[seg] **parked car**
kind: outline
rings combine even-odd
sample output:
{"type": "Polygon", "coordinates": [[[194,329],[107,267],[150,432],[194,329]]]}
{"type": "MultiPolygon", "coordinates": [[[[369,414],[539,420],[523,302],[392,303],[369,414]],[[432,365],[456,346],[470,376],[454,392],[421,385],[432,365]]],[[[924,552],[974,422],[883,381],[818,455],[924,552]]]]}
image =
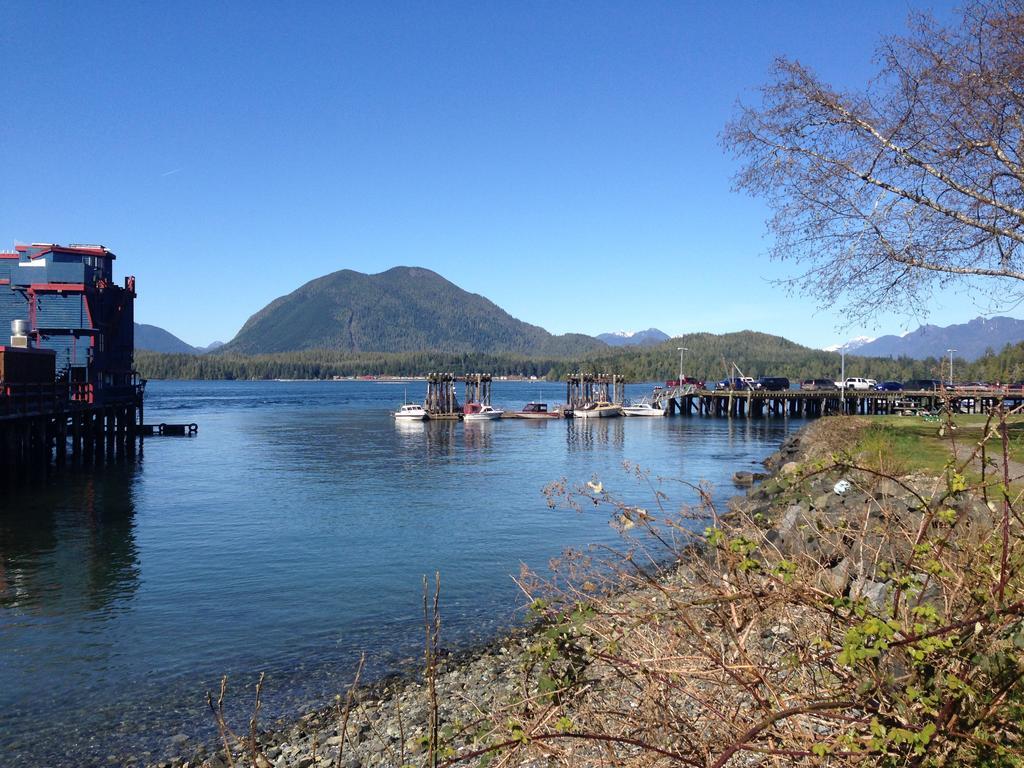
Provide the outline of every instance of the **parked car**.
{"type": "Polygon", "coordinates": [[[842,389],[853,390],[869,390],[876,385],[877,382],[873,379],[858,377],[848,377],[841,385],[842,389]]]}
{"type": "Polygon", "coordinates": [[[905,391],[936,391],[942,388],[942,382],[938,380],[928,379],[917,379],[904,382],[903,387],[905,391]]]}
{"type": "Polygon", "coordinates": [[[958,390],[975,391],[990,391],[994,388],[986,382],[964,382],[956,384],[955,388],[958,390]]]}
{"type": "Polygon", "coordinates": [[[753,380],[746,377],[741,378],[735,377],[721,380],[716,385],[716,390],[746,390],[755,388],[753,380]]]}
{"type": "Polygon", "coordinates": [[[811,379],[800,382],[800,389],[810,391],[830,391],[839,389],[836,382],[830,379],[811,379]]]}
{"type": "Polygon", "coordinates": [[[875,385],[874,389],[877,391],[902,391],[904,388],[903,384],[897,381],[884,381],[875,385]]]}
{"type": "Polygon", "coordinates": [[[758,379],[754,385],[756,389],[767,391],[785,391],[790,389],[790,382],[788,378],[784,377],[775,377],[763,376],[758,379]]]}
{"type": "MultiPolygon", "coordinates": [[[[705,389],[705,382],[695,377],[683,376],[681,383],[683,385],[692,385],[699,389],[705,389]]],[[[679,379],[666,381],[666,388],[674,388],[680,385],[680,380],[679,379]]]]}

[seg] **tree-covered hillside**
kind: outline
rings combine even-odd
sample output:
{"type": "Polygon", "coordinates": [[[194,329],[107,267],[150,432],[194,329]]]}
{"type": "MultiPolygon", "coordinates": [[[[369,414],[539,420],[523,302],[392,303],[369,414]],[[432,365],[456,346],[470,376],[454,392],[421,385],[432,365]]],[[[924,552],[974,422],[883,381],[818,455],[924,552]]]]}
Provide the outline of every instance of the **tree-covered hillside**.
{"type": "Polygon", "coordinates": [[[454,353],[476,351],[561,357],[583,354],[606,347],[604,343],[585,335],[554,336],[542,328],[517,320],[486,298],[463,290],[430,270],[412,267],[397,267],[373,276],[349,270],[342,270],[314,280],[271,303],[248,319],[238,335],[217,354],[262,354],[324,349],[354,353],[374,352],[395,353],[432,350],[454,353]]]}
{"type": "MultiPolygon", "coordinates": [[[[735,364],[744,375],[756,377],[764,375],[785,376],[793,380],[809,378],[839,378],[841,369],[840,354],[805,347],[781,337],[752,331],[742,331],[721,335],[706,333],[687,334],[654,347],[619,349],[589,356],[589,366],[596,369],[623,372],[632,380],[664,380],[677,378],[679,367],[679,347],[686,347],[682,360],[683,374],[711,381],[727,377],[735,364]]],[[[872,377],[879,380],[931,376],[937,362],[933,360],[874,358],[846,355],[846,375],[872,377]]],[[[572,369],[576,361],[556,366],[555,373],[560,376],[572,369]]]]}
{"type": "MultiPolygon", "coordinates": [[[[712,381],[723,378],[733,362],[747,375],[780,375],[795,380],[807,378],[839,378],[840,358],[839,354],[807,348],[776,336],[746,331],[726,335],[690,334],[651,348],[626,347],[597,354],[571,356],[462,353],[427,351],[392,353],[316,350],[258,355],[221,354],[205,355],[164,355],[137,351],[135,364],[144,377],[156,379],[233,379],[328,378],[334,376],[373,375],[414,376],[438,369],[455,372],[486,371],[498,375],[538,376],[556,380],[575,370],[618,372],[631,381],[664,381],[676,377],[679,365],[678,346],[688,347],[683,357],[684,374],[712,381]]],[[[926,360],[871,358],[849,355],[845,358],[847,376],[869,376],[879,380],[946,377],[949,362],[933,358],[926,360]]],[[[1024,379],[1024,343],[987,355],[973,364],[955,361],[956,379],[1002,381],[1024,379]]]]}

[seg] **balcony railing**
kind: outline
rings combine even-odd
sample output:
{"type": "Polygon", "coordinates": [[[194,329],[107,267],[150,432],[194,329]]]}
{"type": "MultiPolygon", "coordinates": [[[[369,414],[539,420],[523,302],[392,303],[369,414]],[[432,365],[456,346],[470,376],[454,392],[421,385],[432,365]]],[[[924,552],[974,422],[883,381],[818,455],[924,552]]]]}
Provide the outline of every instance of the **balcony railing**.
{"type": "Polygon", "coordinates": [[[89,383],[65,383],[17,384],[0,382],[0,420],[26,416],[45,415],[78,410],[98,405],[114,405],[135,402],[142,399],[146,382],[138,379],[137,383],[118,386],[99,386],[89,383]]]}

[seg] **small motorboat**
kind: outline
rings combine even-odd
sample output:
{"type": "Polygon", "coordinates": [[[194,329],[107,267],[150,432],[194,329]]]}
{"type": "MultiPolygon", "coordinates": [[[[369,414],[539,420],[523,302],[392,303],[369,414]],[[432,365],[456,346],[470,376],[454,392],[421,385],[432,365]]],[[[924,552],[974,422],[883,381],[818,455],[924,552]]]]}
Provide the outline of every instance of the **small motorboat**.
{"type": "Polygon", "coordinates": [[[464,406],[463,421],[488,421],[500,419],[505,412],[501,409],[497,409],[488,404],[468,403],[464,406]]]}
{"type": "Polygon", "coordinates": [[[574,418],[604,418],[621,416],[623,411],[620,406],[604,401],[597,401],[599,402],[590,403],[573,409],[574,418]]]}
{"type": "Polygon", "coordinates": [[[623,406],[622,411],[625,416],[636,416],[640,417],[651,416],[651,417],[664,416],[667,412],[665,407],[658,407],[644,400],[638,402],[627,406],[623,406]]]}
{"type": "Polygon", "coordinates": [[[556,419],[561,417],[560,413],[556,411],[549,411],[547,403],[535,402],[530,402],[525,405],[523,409],[515,414],[518,418],[533,419],[556,419]]]}
{"type": "Polygon", "coordinates": [[[428,415],[425,409],[420,405],[412,403],[407,403],[402,405],[398,411],[393,414],[396,420],[407,421],[420,421],[428,419],[428,415]]]}

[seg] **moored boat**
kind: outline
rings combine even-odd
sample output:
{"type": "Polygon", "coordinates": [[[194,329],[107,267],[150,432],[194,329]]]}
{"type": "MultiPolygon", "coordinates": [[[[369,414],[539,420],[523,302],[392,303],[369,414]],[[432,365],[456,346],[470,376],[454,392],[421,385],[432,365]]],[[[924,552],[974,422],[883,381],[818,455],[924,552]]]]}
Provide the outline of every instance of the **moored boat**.
{"type": "Polygon", "coordinates": [[[409,421],[416,420],[420,421],[428,419],[428,415],[425,409],[420,405],[412,403],[407,403],[402,405],[398,411],[393,414],[396,420],[409,421]]]}
{"type": "Polygon", "coordinates": [[[573,411],[574,418],[604,418],[621,416],[623,412],[620,406],[604,401],[599,401],[574,408],[573,411]]]}
{"type": "Polygon", "coordinates": [[[524,408],[515,414],[518,418],[535,419],[556,419],[561,417],[560,413],[556,411],[549,411],[547,403],[537,402],[530,402],[525,405],[524,408]]]}
{"type": "Polygon", "coordinates": [[[464,406],[463,421],[488,421],[500,419],[504,412],[502,409],[497,409],[488,404],[468,403],[464,406]]]}
{"type": "Polygon", "coordinates": [[[658,407],[644,400],[638,402],[627,406],[623,406],[622,411],[625,416],[650,417],[664,416],[666,413],[666,407],[658,407]]]}

